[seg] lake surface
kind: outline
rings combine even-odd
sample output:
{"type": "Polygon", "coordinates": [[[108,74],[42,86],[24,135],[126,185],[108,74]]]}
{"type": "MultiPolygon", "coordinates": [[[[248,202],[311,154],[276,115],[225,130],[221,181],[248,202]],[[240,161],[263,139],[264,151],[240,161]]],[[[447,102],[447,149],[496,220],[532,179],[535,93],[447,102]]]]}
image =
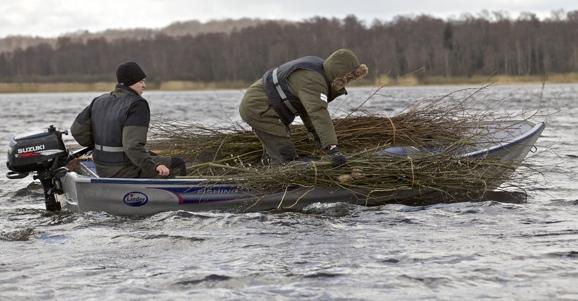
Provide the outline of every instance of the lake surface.
{"type": "MultiPolygon", "coordinates": [[[[517,85],[487,87],[474,96],[473,109],[533,115],[532,121],[547,121],[547,127],[528,160],[534,168],[519,170],[520,189],[527,192],[527,202],[488,202],[444,204],[418,207],[391,205],[370,208],[338,204],[311,207],[303,212],[280,213],[168,212],[142,218],[115,217],[102,212],[53,214],[45,212],[41,186],[30,179],[6,180],[5,154],[0,157],[0,300],[211,300],[578,300],[578,85],[517,85]]],[[[67,130],[75,117],[98,93],[63,93],[59,94],[0,94],[0,149],[5,150],[11,135],[52,125],[67,130]]],[[[145,92],[155,119],[203,122],[212,126],[240,121],[237,110],[243,90],[191,92],[145,92]]],[[[435,98],[469,87],[383,88],[362,107],[367,110],[394,115],[416,101],[435,98]]],[[[359,105],[375,90],[355,87],[346,97],[339,98],[330,105],[333,116],[343,115],[359,105]]],[[[454,94],[456,101],[476,91],[476,86],[454,94]]]]}

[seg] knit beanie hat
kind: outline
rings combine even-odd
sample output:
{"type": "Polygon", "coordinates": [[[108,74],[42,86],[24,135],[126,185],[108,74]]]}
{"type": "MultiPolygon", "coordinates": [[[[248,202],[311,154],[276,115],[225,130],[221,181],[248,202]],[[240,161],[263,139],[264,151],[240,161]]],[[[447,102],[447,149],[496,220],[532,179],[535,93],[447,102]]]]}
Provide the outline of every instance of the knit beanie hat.
{"type": "Polygon", "coordinates": [[[146,74],[137,63],[133,62],[127,62],[118,66],[116,73],[117,82],[122,84],[127,87],[131,86],[147,77],[146,74]]]}

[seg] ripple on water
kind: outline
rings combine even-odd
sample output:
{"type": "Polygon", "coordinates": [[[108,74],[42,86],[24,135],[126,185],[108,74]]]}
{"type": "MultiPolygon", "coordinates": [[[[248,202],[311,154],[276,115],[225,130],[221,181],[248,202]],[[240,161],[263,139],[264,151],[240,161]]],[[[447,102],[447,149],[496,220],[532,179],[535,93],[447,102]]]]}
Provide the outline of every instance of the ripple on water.
{"type": "Polygon", "coordinates": [[[309,205],[302,209],[302,212],[308,214],[314,214],[328,216],[339,217],[348,216],[355,212],[359,207],[355,205],[347,203],[314,203],[309,205]]]}
{"type": "Polygon", "coordinates": [[[323,271],[319,271],[321,272],[314,272],[303,275],[303,278],[310,279],[336,278],[339,277],[346,275],[347,274],[342,273],[338,273],[323,271]]]}
{"type": "Polygon", "coordinates": [[[176,235],[164,234],[146,234],[148,235],[143,235],[138,238],[140,238],[146,240],[152,240],[163,239],[173,241],[197,242],[201,242],[206,240],[206,238],[197,237],[191,236],[176,235]]]}
{"type": "Polygon", "coordinates": [[[181,280],[174,283],[174,285],[179,286],[194,286],[202,284],[211,286],[218,282],[228,281],[229,280],[233,279],[233,277],[227,276],[225,275],[211,274],[199,279],[193,279],[181,280]]]}
{"type": "Polygon", "coordinates": [[[46,233],[39,233],[37,239],[51,245],[56,245],[65,244],[66,242],[69,238],[67,235],[60,234],[46,233]]]}
{"type": "Polygon", "coordinates": [[[548,201],[550,202],[546,202],[545,205],[549,206],[564,207],[569,207],[578,206],[578,199],[574,200],[562,199],[552,199],[548,201]]]}
{"type": "Polygon", "coordinates": [[[432,289],[438,288],[438,287],[447,285],[453,282],[453,279],[452,279],[448,277],[444,277],[440,276],[441,277],[429,276],[431,277],[424,276],[410,275],[404,274],[406,275],[401,275],[397,278],[399,279],[406,282],[408,281],[417,283],[425,286],[432,289]]]}
{"type": "Polygon", "coordinates": [[[17,229],[6,231],[4,231],[0,232],[0,240],[9,241],[27,241],[31,239],[31,237],[33,237],[35,232],[33,228],[25,228],[23,229],[17,229]]]}
{"type": "Polygon", "coordinates": [[[34,199],[42,200],[44,199],[44,195],[42,187],[39,183],[32,182],[25,187],[16,189],[9,191],[2,195],[2,199],[8,199],[17,200],[26,197],[34,199]]]}
{"type": "Polygon", "coordinates": [[[577,251],[571,250],[573,251],[563,251],[547,253],[546,256],[549,257],[555,258],[566,259],[578,260],[578,251],[577,251]]]}

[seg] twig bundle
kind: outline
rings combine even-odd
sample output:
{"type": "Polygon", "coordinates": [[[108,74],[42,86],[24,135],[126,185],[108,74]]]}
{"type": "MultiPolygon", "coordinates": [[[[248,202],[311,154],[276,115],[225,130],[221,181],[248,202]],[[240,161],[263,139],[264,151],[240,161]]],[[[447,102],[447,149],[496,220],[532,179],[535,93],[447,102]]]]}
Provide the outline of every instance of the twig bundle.
{"type": "MultiPolygon", "coordinates": [[[[153,148],[158,153],[183,157],[189,163],[188,172],[190,176],[210,178],[216,181],[237,181],[239,185],[257,193],[262,192],[281,191],[291,186],[312,187],[339,187],[368,193],[418,189],[444,191],[454,190],[481,191],[503,182],[508,175],[515,169],[516,165],[489,160],[461,160],[454,157],[454,152],[470,145],[480,138],[471,133],[480,133],[472,130],[488,120],[488,113],[468,113],[461,103],[452,103],[436,101],[416,105],[393,117],[363,112],[333,120],[341,149],[349,156],[346,168],[333,168],[328,161],[301,162],[272,166],[264,166],[259,162],[263,153],[261,144],[254,134],[238,125],[224,128],[213,128],[196,124],[169,123],[155,124],[153,128],[155,136],[153,148]],[[375,153],[382,148],[397,145],[439,149],[436,153],[413,158],[405,156],[383,156],[375,153]]],[[[292,138],[300,155],[311,157],[321,155],[303,124],[291,127],[292,138]]]]}
{"type": "MultiPolygon", "coordinates": [[[[395,145],[430,146],[445,146],[450,145],[464,138],[464,133],[480,116],[464,116],[464,111],[457,104],[439,103],[428,103],[417,105],[394,117],[363,112],[344,118],[334,119],[335,130],[342,150],[349,153],[354,153],[364,149],[371,149],[381,146],[395,145]]],[[[155,151],[165,154],[181,156],[191,163],[195,163],[215,161],[232,164],[239,161],[244,164],[253,165],[260,162],[263,150],[261,144],[255,135],[250,131],[237,124],[226,127],[211,127],[193,123],[164,122],[153,124],[152,130],[154,135],[151,145],[155,151]]],[[[291,126],[292,139],[300,155],[311,156],[319,155],[319,151],[305,127],[299,124],[291,126]]]]}
{"type": "Polygon", "coordinates": [[[305,162],[298,162],[281,166],[274,166],[263,168],[246,168],[237,173],[237,181],[240,186],[249,187],[251,191],[280,191],[290,186],[311,187],[329,187],[349,189],[368,194],[375,192],[394,192],[414,189],[444,191],[461,191],[480,192],[488,189],[492,189],[503,182],[516,167],[511,164],[488,159],[484,160],[460,160],[446,154],[429,155],[417,158],[405,157],[391,157],[373,154],[362,154],[350,159],[346,167],[335,168],[328,162],[319,161],[305,162]]]}

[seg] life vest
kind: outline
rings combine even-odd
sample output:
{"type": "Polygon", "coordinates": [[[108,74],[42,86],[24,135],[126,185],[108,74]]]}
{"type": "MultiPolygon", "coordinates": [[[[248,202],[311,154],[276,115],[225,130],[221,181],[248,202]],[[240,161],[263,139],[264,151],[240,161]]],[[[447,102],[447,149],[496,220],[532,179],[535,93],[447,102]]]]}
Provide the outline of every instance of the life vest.
{"type": "Polygon", "coordinates": [[[94,143],[93,158],[96,163],[104,165],[128,165],[132,164],[124,152],[122,142],[122,133],[129,110],[132,104],[137,101],[145,101],[141,97],[134,93],[121,91],[119,93],[118,89],[110,93],[99,96],[92,102],[91,115],[92,127],[94,143]]]}
{"type": "Polygon", "coordinates": [[[325,74],[323,67],[324,59],[314,56],[306,56],[288,62],[281,65],[266,72],[263,76],[263,82],[268,99],[270,104],[278,114],[281,120],[285,125],[289,125],[294,121],[295,117],[306,113],[305,109],[298,98],[292,94],[289,88],[288,79],[293,72],[300,69],[312,70],[322,75],[327,84],[328,90],[326,94],[328,97],[328,103],[336,97],[331,95],[331,84],[325,74]]]}

